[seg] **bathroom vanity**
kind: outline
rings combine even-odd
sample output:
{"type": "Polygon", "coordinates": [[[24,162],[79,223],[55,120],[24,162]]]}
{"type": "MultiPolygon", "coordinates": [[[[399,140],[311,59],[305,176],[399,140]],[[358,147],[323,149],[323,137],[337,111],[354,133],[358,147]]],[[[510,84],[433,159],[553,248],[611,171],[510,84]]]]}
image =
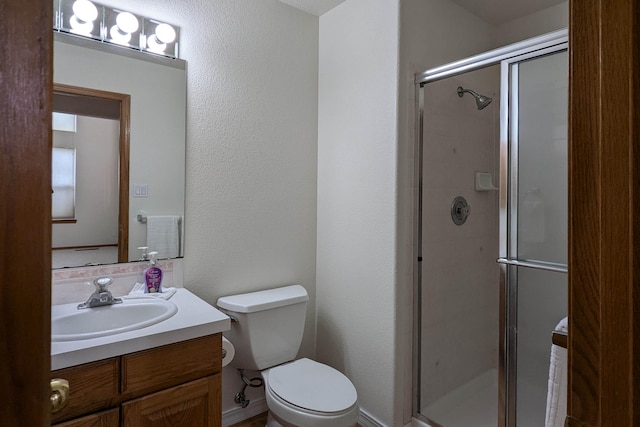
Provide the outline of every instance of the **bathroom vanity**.
{"type": "Polygon", "coordinates": [[[52,415],[52,425],[65,427],[96,426],[104,427],[154,425],[221,426],[221,409],[222,331],[229,329],[229,318],[185,289],[180,289],[172,298],[179,310],[174,316],[155,325],[134,331],[80,341],[52,342],[52,378],[66,380],[70,384],[67,405],[52,415]]]}

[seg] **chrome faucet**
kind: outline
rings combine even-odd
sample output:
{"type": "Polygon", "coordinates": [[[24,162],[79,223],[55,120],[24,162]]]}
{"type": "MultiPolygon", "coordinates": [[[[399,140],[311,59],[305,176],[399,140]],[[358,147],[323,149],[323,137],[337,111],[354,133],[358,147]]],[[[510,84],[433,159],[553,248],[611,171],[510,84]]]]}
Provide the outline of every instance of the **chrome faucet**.
{"type": "Polygon", "coordinates": [[[110,305],[121,303],[123,302],[121,298],[116,298],[112,296],[111,292],[107,290],[107,287],[113,283],[112,279],[108,277],[101,277],[94,280],[93,282],[96,289],[94,293],[91,294],[87,301],[78,305],[77,308],[82,309],[110,305]]]}

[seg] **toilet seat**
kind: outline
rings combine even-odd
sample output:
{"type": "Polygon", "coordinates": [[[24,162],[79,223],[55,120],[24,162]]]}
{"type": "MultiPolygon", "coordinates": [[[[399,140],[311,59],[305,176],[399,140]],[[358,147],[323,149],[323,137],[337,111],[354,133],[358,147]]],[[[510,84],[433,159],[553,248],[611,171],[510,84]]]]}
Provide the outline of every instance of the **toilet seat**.
{"type": "Polygon", "coordinates": [[[353,407],[357,401],[357,394],[355,388],[349,379],[336,369],[309,359],[303,358],[290,363],[269,369],[268,386],[273,393],[282,400],[298,408],[321,414],[323,413],[328,415],[343,412],[353,407]]]}

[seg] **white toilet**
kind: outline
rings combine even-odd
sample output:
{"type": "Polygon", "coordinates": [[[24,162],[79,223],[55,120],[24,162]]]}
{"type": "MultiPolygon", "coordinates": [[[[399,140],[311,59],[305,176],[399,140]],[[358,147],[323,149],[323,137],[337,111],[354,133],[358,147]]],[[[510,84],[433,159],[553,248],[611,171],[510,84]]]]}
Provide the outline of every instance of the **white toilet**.
{"type": "Polygon", "coordinates": [[[234,346],[236,351],[230,365],[236,368],[261,371],[264,382],[266,400],[269,411],[269,419],[266,427],[352,427],[356,425],[359,412],[356,389],[348,378],[333,368],[306,358],[293,361],[298,351],[303,336],[308,294],[302,286],[294,285],[273,289],[224,297],[217,300],[217,306],[233,319],[230,331],[223,333],[234,346]]]}

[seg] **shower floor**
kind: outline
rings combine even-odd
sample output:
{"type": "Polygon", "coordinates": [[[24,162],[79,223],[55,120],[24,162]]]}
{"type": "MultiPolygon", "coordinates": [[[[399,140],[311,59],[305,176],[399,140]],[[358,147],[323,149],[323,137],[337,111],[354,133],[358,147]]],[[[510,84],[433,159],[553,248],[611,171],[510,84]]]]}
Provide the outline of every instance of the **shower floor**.
{"type": "Polygon", "coordinates": [[[488,371],[445,395],[433,403],[422,409],[421,413],[443,427],[496,427],[498,423],[498,377],[496,368],[488,371]]]}

